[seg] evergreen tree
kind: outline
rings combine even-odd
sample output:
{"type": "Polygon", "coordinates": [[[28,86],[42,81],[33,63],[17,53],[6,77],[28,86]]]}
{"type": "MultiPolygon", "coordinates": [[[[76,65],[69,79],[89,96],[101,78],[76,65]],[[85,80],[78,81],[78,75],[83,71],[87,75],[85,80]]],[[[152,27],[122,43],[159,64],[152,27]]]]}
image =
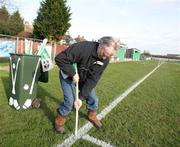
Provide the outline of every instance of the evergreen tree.
{"type": "Polygon", "coordinates": [[[10,17],[9,24],[9,31],[11,32],[8,32],[12,35],[16,35],[20,32],[24,30],[24,25],[23,20],[20,15],[19,11],[17,9],[17,11],[13,13],[10,17]]]}
{"type": "Polygon", "coordinates": [[[34,22],[34,26],[33,24],[34,29],[33,33],[34,37],[41,39],[48,37],[58,38],[60,36],[64,35],[69,28],[70,26],[70,15],[71,17],[70,8],[66,5],[67,1],[65,0],[45,0],[41,2],[41,6],[38,12],[38,15],[34,22]]]}
{"type": "Polygon", "coordinates": [[[9,30],[7,26],[8,26],[9,22],[9,18],[10,16],[8,12],[8,11],[5,6],[2,6],[0,9],[0,34],[8,34],[9,30]]]}
{"type": "Polygon", "coordinates": [[[2,6],[0,9],[0,34],[12,35],[16,35],[20,32],[23,31],[24,27],[23,19],[22,19],[18,10],[11,15],[9,13],[5,6],[2,6]]]}

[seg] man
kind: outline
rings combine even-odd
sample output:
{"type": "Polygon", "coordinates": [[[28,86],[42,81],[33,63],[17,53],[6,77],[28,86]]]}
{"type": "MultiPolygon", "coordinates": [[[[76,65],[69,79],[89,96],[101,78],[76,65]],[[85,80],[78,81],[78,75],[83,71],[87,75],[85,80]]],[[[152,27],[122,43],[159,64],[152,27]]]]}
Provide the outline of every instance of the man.
{"type": "Polygon", "coordinates": [[[96,128],[100,128],[102,125],[100,121],[98,120],[96,116],[98,108],[98,98],[95,91],[95,87],[103,72],[109,62],[109,58],[115,54],[115,52],[119,46],[119,42],[112,37],[108,36],[107,37],[103,37],[97,42],[91,42],[87,41],[76,43],[69,47],[64,51],[56,56],[55,60],[57,65],[60,67],[59,77],[64,96],[64,102],[60,106],[57,111],[58,111],[57,117],[55,119],[55,128],[57,132],[64,133],[64,126],[66,118],[65,118],[73,108],[73,104],[76,109],[80,108],[82,104],[82,100],[86,100],[86,105],[88,112],[88,119],[96,128]],[[74,90],[74,83],[76,83],[79,82],[79,100],[75,101],[74,93],[73,88],[74,90]],[[72,66],[73,63],[77,63],[78,70],[78,74],[76,74],[72,66]]]}

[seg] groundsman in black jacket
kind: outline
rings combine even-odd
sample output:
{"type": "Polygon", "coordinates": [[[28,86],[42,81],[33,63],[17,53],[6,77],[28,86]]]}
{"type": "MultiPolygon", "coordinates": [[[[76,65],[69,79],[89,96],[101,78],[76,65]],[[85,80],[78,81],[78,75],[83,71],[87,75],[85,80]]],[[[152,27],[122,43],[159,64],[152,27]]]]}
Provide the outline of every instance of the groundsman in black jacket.
{"type": "Polygon", "coordinates": [[[59,76],[64,96],[64,102],[59,105],[61,106],[57,109],[59,113],[55,119],[55,130],[63,134],[64,130],[65,118],[69,113],[72,109],[73,105],[74,105],[76,109],[80,109],[82,102],[81,100],[85,99],[87,104],[88,114],[88,119],[95,127],[100,128],[102,125],[100,121],[96,117],[98,106],[98,98],[95,91],[95,87],[107,65],[108,65],[110,57],[114,55],[116,50],[119,46],[119,41],[110,36],[106,36],[101,38],[98,42],[93,42],[85,41],[74,44],[70,46],[64,51],[57,55],[55,59],[57,65],[59,66],[60,70],[59,76]],[[74,90],[74,83],[79,83],[79,99],[75,101],[74,93],[73,88],[74,90]],[[77,63],[78,73],[77,75],[75,71],[72,66],[73,63],[77,63]]]}

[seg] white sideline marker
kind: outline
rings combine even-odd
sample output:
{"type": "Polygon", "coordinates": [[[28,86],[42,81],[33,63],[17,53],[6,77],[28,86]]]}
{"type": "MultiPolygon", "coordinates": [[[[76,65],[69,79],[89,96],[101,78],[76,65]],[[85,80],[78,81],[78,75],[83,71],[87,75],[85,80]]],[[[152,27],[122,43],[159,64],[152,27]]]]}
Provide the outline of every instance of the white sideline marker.
{"type": "MultiPolygon", "coordinates": [[[[98,119],[102,120],[101,119],[103,118],[122,100],[131,92],[138,86],[147,78],[163,64],[161,63],[160,65],[159,63],[157,67],[156,67],[149,73],[140,80],[134,84],[118,97],[111,103],[105,108],[101,111],[101,113],[97,115],[98,119]]],[[[78,130],[77,136],[76,136],[73,134],[71,134],[67,139],[66,138],[62,144],[58,144],[57,147],[68,147],[72,145],[79,139],[86,135],[87,133],[93,126],[89,121],[88,123],[87,123],[78,130]]]]}
{"type": "Polygon", "coordinates": [[[85,135],[81,138],[84,139],[93,143],[100,146],[105,147],[116,147],[111,145],[110,144],[103,141],[95,138],[91,136],[90,137],[87,133],[87,135],[85,135]]]}

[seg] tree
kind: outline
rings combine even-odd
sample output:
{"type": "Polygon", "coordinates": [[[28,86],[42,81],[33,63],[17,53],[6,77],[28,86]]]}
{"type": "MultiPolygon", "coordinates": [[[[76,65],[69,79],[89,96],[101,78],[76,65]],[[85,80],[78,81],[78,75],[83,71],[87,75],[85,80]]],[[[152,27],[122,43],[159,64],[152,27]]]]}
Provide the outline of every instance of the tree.
{"type": "Polygon", "coordinates": [[[11,15],[9,13],[5,6],[2,6],[0,9],[0,34],[15,35],[16,35],[20,32],[24,30],[24,26],[23,19],[22,19],[18,10],[16,11],[11,15]]]}
{"type": "Polygon", "coordinates": [[[10,15],[9,15],[8,11],[5,6],[2,6],[0,9],[0,34],[8,34],[9,29],[8,29],[7,25],[8,27],[9,19],[10,15]]]}
{"type": "Polygon", "coordinates": [[[12,35],[16,35],[20,32],[24,30],[24,25],[23,21],[24,21],[21,17],[19,12],[17,9],[17,11],[13,13],[10,17],[9,24],[9,31],[11,32],[8,32],[12,35]]]}
{"type": "Polygon", "coordinates": [[[46,0],[41,2],[41,6],[38,12],[38,15],[34,22],[33,28],[34,27],[33,33],[34,37],[41,39],[48,37],[52,37],[57,39],[58,37],[64,35],[71,25],[70,24],[70,15],[71,17],[70,8],[67,6],[66,5],[67,1],[65,0],[46,0]]]}

